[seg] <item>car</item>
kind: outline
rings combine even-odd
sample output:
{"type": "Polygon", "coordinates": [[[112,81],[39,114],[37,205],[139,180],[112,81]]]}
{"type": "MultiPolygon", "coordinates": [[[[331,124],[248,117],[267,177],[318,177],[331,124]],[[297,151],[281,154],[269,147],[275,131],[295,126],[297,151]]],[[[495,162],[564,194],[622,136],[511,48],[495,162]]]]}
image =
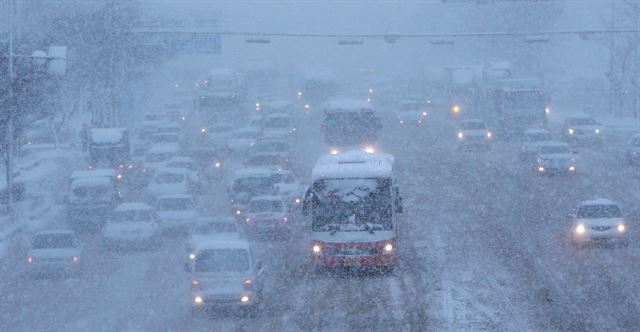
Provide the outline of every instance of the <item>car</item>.
{"type": "Polygon", "coordinates": [[[222,145],[226,146],[231,138],[234,129],[233,125],[225,123],[220,123],[201,128],[200,131],[203,136],[204,140],[207,144],[222,145]]]}
{"type": "Polygon", "coordinates": [[[60,275],[77,274],[81,271],[83,263],[83,248],[75,234],[72,230],[49,230],[37,232],[33,237],[26,261],[27,265],[27,270],[28,274],[49,276],[54,275],[60,275]]]}
{"type": "Polygon", "coordinates": [[[278,196],[282,197],[286,204],[288,209],[291,210],[296,209],[300,207],[302,203],[302,195],[303,191],[302,187],[295,177],[291,171],[285,170],[274,170],[272,176],[272,178],[274,185],[278,190],[278,196]]]}
{"type": "Polygon", "coordinates": [[[172,158],[166,162],[165,166],[169,168],[182,168],[188,170],[192,179],[195,181],[199,182],[201,181],[201,177],[198,164],[190,157],[181,156],[177,156],[172,158]]]}
{"type": "Polygon", "coordinates": [[[158,216],[160,228],[163,233],[187,233],[195,224],[198,218],[195,201],[191,195],[181,194],[172,194],[158,197],[155,204],[155,209],[158,216]]]}
{"type": "Polygon", "coordinates": [[[258,196],[251,199],[248,205],[246,213],[244,215],[244,227],[247,234],[259,236],[262,235],[289,236],[289,226],[290,218],[285,204],[281,197],[277,196],[258,196]]]}
{"type": "Polygon", "coordinates": [[[540,144],[554,140],[553,139],[551,134],[547,129],[543,129],[532,128],[525,131],[522,136],[522,145],[521,149],[519,153],[519,159],[522,161],[530,161],[534,160],[535,155],[540,144]]]}
{"type": "Polygon", "coordinates": [[[159,227],[157,221],[158,217],[153,208],[148,204],[141,202],[133,202],[129,203],[124,203],[117,206],[113,214],[107,221],[102,231],[103,237],[109,246],[118,247],[134,247],[149,246],[158,243],[159,227]]]}
{"type": "Polygon", "coordinates": [[[283,153],[271,152],[257,152],[250,155],[243,161],[243,165],[249,167],[261,168],[275,170],[290,169],[291,165],[290,161],[287,154],[283,153]]]}
{"type": "Polygon", "coordinates": [[[255,144],[248,150],[248,154],[251,154],[261,152],[269,152],[285,154],[289,155],[290,151],[290,145],[288,141],[283,139],[267,139],[263,138],[258,140],[257,140],[255,144]]]}
{"type": "Polygon", "coordinates": [[[189,194],[195,192],[199,189],[197,180],[190,171],[184,168],[173,168],[165,167],[157,170],[154,174],[146,190],[147,194],[152,197],[156,197],[167,194],[189,194]]]}
{"type": "Polygon", "coordinates": [[[180,124],[176,123],[172,123],[166,122],[168,123],[159,124],[155,130],[155,134],[173,134],[180,135],[182,132],[182,127],[180,124]]]}
{"type": "Polygon", "coordinates": [[[180,147],[176,144],[161,144],[159,145],[154,145],[150,148],[149,148],[144,157],[143,164],[143,168],[144,172],[148,174],[152,174],[157,169],[163,167],[166,162],[172,158],[180,154],[180,147]]]}
{"type": "Polygon", "coordinates": [[[203,243],[212,239],[239,239],[244,237],[243,233],[234,217],[209,217],[207,218],[198,218],[194,227],[190,231],[185,246],[188,261],[195,259],[195,249],[199,243],[203,243]]]}
{"type": "Polygon", "coordinates": [[[484,121],[477,119],[470,119],[461,121],[460,127],[457,132],[458,148],[459,150],[466,149],[475,149],[479,148],[484,149],[489,149],[491,143],[494,137],[492,132],[487,127],[484,121]]]}
{"type": "Polygon", "coordinates": [[[273,171],[267,169],[255,168],[243,168],[235,171],[233,178],[227,190],[230,200],[233,215],[237,218],[241,218],[244,209],[252,197],[263,195],[273,195],[277,194],[277,188],[275,188],[272,177],[273,171]]]}
{"type": "Polygon", "coordinates": [[[159,126],[167,123],[167,119],[165,114],[161,112],[149,112],[144,114],[140,130],[140,135],[143,139],[149,136],[154,133],[159,126]]]}
{"type": "Polygon", "coordinates": [[[574,174],[577,172],[576,161],[572,152],[568,144],[563,142],[559,142],[549,141],[550,142],[541,143],[536,150],[535,162],[533,166],[535,171],[540,174],[556,174],[560,173],[565,174],[574,174]]]}
{"type": "Polygon", "coordinates": [[[604,141],[604,136],[602,126],[593,118],[589,116],[578,116],[574,117],[569,117],[565,119],[563,131],[563,135],[567,141],[573,144],[586,146],[601,145],[604,141]]]}
{"type": "Polygon", "coordinates": [[[261,131],[262,127],[262,125],[263,117],[258,115],[253,115],[249,117],[248,123],[248,127],[256,130],[261,131]]]}
{"type": "Polygon", "coordinates": [[[261,261],[255,259],[247,241],[243,239],[234,239],[222,240],[216,239],[204,243],[200,243],[196,249],[195,258],[192,262],[185,265],[185,270],[191,274],[191,288],[190,293],[193,312],[198,313],[210,308],[229,308],[238,309],[244,314],[254,315],[258,313],[260,304],[263,300],[264,283],[264,270],[261,261]]]}
{"type": "Polygon", "coordinates": [[[175,133],[154,133],[150,138],[150,143],[155,145],[156,144],[180,144],[180,139],[181,141],[180,135],[179,135],[175,133]]]}
{"type": "Polygon", "coordinates": [[[400,101],[398,108],[396,112],[396,116],[398,120],[401,125],[407,124],[419,125],[423,124],[426,120],[428,114],[425,107],[419,100],[415,99],[405,99],[400,101]]]}
{"type": "Polygon", "coordinates": [[[64,197],[65,202],[69,219],[74,229],[83,231],[92,230],[97,230],[101,228],[106,218],[120,202],[121,196],[112,179],[102,176],[94,177],[83,177],[71,180],[68,193],[64,197]]]}
{"type": "Polygon", "coordinates": [[[292,120],[290,115],[285,113],[272,113],[264,116],[263,127],[263,135],[268,136],[287,137],[288,135],[292,135],[296,133],[296,127],[292,124],[292,120]]]}
{"type": "Polygon", "coordinates": [[[623,246],[627,246],[629,242],[628,235],[628,225],[623,216],[621,207],[614,201],[602,198],[598,198],[580,203],[575,213],[571,217],[573,220],[571,231],[571,241],[573,245],[580,247],[590,243],[615,243],[623,246]]]}
{"type": "Polygon", "coordinates": [[[627,145],[626,152],[625,152],[627,160],[631,166],[640,166],[640,134],[636,134],[632,136],[627,145]]]}
{"type": "Polygon", "coordinates": [[[250,127],[246,127],[234,131],[232,134],[228,144],[229,149],[233,152],[237,153],[241,153],[245,152],[251,148],[255,144],[260,132],[259,129],[254,128],[250,127]]]}

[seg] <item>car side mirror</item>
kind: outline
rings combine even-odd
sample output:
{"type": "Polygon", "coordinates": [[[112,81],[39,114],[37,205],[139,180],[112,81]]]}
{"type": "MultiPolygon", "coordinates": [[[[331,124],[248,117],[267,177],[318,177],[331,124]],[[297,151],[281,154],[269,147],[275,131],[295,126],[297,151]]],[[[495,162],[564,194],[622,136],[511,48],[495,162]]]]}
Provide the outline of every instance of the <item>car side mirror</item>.
{"type": "Polygon", "coordinates": [[[258,260],[259,261],[256,261],[255,265],[256,271],[261,272],[262,268],[263,268],[262,263],[262,262],[258,260]]]}

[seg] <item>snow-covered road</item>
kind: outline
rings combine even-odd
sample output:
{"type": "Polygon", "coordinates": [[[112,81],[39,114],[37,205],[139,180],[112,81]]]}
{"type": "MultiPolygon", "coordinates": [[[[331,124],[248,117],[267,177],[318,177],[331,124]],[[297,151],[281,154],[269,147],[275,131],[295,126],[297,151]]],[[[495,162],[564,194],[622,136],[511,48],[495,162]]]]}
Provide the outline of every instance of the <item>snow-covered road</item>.
{"type": "MultiPolygon", "coordinates": [[[[24,277],[24,257],[19,254],[5,259],[1,287],[0,330],[111,331],[200,331],[299,331],[386,330],[395,331],[440,330],[458,331],[463,330],[631,330],[640,325],[638,298],[640,251],[635,223],[631,224],[632,241],[628,248],[595,248],[576,250],[568,241],[569,215],[579,202],[597,194],[615,199],[628,209],[635,208],[640,200],[640,185],[637,173],[625,166],[617,149],[582,149],[578,163],[579,173],[576,177],[541,177],[524,168],[517,159],[517,144],[499,142],[488,152],[459,152],[455,150],[453,122],[436,116],[427,126],[419,128],[399,128],[391,120],[386,122],[381,145],[396,157],[406,213],[400,219],[400,267],[391,275],[346,275],[312,274],[307,267],[308,247],[306,220],[298,219],[294,237],[286,242],[254,241],[255,251],[267,267],[266,300],[262,314],[254,318],[224,313],[193,317],[189,309],[189,277],[182,269],[183,250],[181,238],[167,238],[159,249],[124,254],[106,250],[98,235],[86,236],[85,270],[78,278],[54,280],[24,277]]],[[[299,115],[300,136],[295,149],[298,160],[308,170],[324,149],[315,116],[299,115]]],[[[212,191],[200,200],[203,210],[210,214],[228,214],[223,186],[212,186],[212,191]]]]}

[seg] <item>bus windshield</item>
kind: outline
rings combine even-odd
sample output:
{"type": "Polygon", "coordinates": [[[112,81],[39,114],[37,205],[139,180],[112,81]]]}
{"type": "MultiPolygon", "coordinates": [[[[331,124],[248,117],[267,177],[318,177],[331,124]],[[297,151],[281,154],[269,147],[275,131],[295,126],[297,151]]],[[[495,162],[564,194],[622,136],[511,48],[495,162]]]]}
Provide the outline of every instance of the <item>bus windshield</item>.
{"type": "Polygon", "coordinates": [[[392,211],[391,185],[389,179],[363,178],[348,178],[346,179],[324,179],[316,181],[313,186],[312,207],[312,225],[313,231],[323,232],[350,231],[380,231],[393,229],[392,211]]]}

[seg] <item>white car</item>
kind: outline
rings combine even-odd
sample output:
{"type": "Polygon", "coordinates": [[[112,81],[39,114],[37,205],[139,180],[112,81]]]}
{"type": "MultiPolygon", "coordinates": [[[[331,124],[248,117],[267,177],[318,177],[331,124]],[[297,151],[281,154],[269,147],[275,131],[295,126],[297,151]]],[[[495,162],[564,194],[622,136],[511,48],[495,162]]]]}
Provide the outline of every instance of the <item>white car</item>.
{"type": "Polygon", "coordinates": [[[566,140],[572,143],[582,145],[601,145],[604,141],[604,136],[602,126],[594,118],[587,116],[579,116],[577,117],[570,117],[565,120],[563,134],[566,140]]]}
{"type": "Polygon", "coordinates": [[[286,154],[288,155],[290,152],[290,145],[288,141],[283,139],[263,139],[258,140],[248,151],[249,154],[261,152],[268,152],[286,154]]]}
{"type": "Polygon", "coordinates": [[[286,137],[289,135],[295,134],[297,129],[295,127],[292,123],[291,115],[284,113],[272,113],[265,116],[263,123],[263,135],[268,136],[286,137]]]}
{"type": "Polygon", "coordinates": [[[272,177],[273,171],[259,168],[243,168],[235,171],[234,176],[227,190],[230,199],[233,215],[240,218],[244,209],[252,197],[262,195],[277,194],[277,188],[274,187],[272,177]]]}
{"type": "Polygon", "coordinates": [[[154,133],[150,138],[150,143],[154,145],[161,144],[180,144],[180,135],[179,135],[175,133],[154,133]]]}
{"type": "Polygon", "coordinates": [[[213,239],[239,239],[244,238],[243,233],[234,217],[214,217],[212,218],[198,218],[195,225],[189,233],[185,246],[188,261],[195,259],[195,249],[199,243],[206,242],[213,239]]]}
{"type": "Polygon", "coordinates": [[[548,142],[553,140],[552,136],[548,130],[544,129],[528,129],[523,133],[522,140],[522,147],[519,153],[519,157],[521,161],[530,161],[534,158],[538,148],[543,143],[548,142]]]}
{"type": "Polygon", "coordinates": [[[181,168],[172,168],[164,167],[166,168],[161,168],[156,171],[146,189],[147,194],[153,197],[157,197],[168,194],[190,194],[194,189],[194,181],[191,174],[187,169],[181,168]]]}
{"type": "Polygon", "coordinates": [[[559,173],[570,174],[574,174],[577,172],[576,161],[572,152],[568,144],[561,142],[555,142],[551,141],[549,142],[541,143],[536,152],[535,171],[541,174],[554,174],[559,173]]]}
{"type": "Polygon", "coordinates": [[[426,121],[427,115],[426,107],[417,99],[405,99],[400,101],[398,109],[396,113],[398,120],[401,125],[407,124],[420,125],[426,121]]]}
{"type": "Polygon", "coordinates": [[[628,142],[625,154],[628,161],[630,165],[636,166],[640,166],[640,134],[634,134],[628,142]]]}
{"type": "Polygon", "coordinates": [[[460,149],[468,149],[479,148],[488,149],[493,138],[493,134],[487,127],[484,121],[477,119],[470,119],[468,120],[463,120],[457,133],[458,147],[460,149]]]}
{"type": "Polygon", "coordinates": [[[263,299],[264,279],[264,272],[262,264],[259,260],[255,260],[251,251],[249,243],[245,240],[239,239],[231,239],[227,240],[214,240],[199,244],[196,250],[194,260],[184,268],[191,273],[191,294],[193,312],[198,312],[211,307],[231,307],[239,309],[248,314],[254,314],[263,299]]]}
{"type": "Polygon", "coordinates": [[[166,162],[172,158],[179,155],[180,149],[177,144],[163,144],[159,145],[155,145],[148,149],[144,157],[143,164],[143,168],[144,172],[149,174],[153,173],[157,169],[163,167],[166,162]]]}
{"type": "Polygon", "coordinates": [[[145,203],[135,202],[133,203],[125,203],[118,206],[115,210],[112,217],[108,219],[102,231],[103,237],[109,245],[124,246],[139,246],[150,245],[157,241],[159,233],[159,227],[157,223],[157,216],[153,208],[145,203]]]}
{"type": "Polygon", "coordinates": [[[158,216],[160,227],[163,232],[171,232],[176,231],[185,233],[194,226],[198,217],[196,209],[196,205],[191,195],[177,194],[159,196],[155,205],[155,209],[158,216]]]}
{"type": "Polygon", "coordinates": [[[190,157],[180,156],[176,156],[167,161],[165,165],[169,168],[180,168],[188,170],[193,181],[198,181],[198,183],[201,179],[198,164],[190,157]]]}
{"type": "Polygon", "coordinates": [[[259,130],[255,128],[250,127],[246,127],[237,130],[233,132],[229,141],[228,146],[230,150],[237,153],[241,153],[245,152],[251,148],[255,143],[259,134],[259,130]]]}
{"type": "Polygon", "coordinates": [[[291,164],[287,154],[283,153],[271,152],[257,152],[249,155],[246,158],[243,162],[243,165],[249,167],[261,168],[273,170],[291,169],[291,164]]]}
{"type": "Polygon", "coordinates": [[[287,236],[289,233],[289,218],[286,206],[281,197],[277,196],[258,196],[251,199],[245,214],[244,226],[248,234],[255,235],[266,235],[287,236]]]}
{"type": "Polygon", "coordinates": [[[277,170],[273,172],[272,178],[275,186],[278,190],[278,195],[282,197],[286,204],[289,209],[297,208],[301,206],[302,202],[302,197],[303,189],[301,185],[297,180],[292,172],[287,170],[277,170]]]}
{"type": "Polygon", "coordinates": [[[155,133],[158,134],[173,134],[180,135],[182,132],[182,128],[180,124],[176,123],[163,123],[156,128],[155,133]]]}
{"type": "Polygon", "coordinates": [[[208,144],[218,145],[222,145],[226,146],[231,138],[234,128],[231,124],[223,124],[222,123],[201,128],[200,131],[204,136],[205,140],[208,144]]]}
{"type": "Polygon", "coordinates": [[[574,215],[572,215],[573,223],[571,231],[571,240],[574,245],[579,246],[592,242],[608,242],[620,244],[624,246],[628,245],[628,225],[623,217],[622,210],[616,202],[606,199],[600,198],[582,202],[578,207],[574,215]]]}
{"type": "Polygon", "coordinates": [[[155,132],[158,127],[162,125],[167,123],[167,119],[165,114],[161,112],[149,112],[144,114],[141,126],[141,132],[143,137],[150,135],[155,132]]]}
{"type": "Polygon", "coordinates": [[[50,230],[37,232],[33,238],[26,262],[28,273],[39,275],[66,274],[77,274],[82,268],[82,257],[83,249],[74,232],[70,230],[50,230]]]}

